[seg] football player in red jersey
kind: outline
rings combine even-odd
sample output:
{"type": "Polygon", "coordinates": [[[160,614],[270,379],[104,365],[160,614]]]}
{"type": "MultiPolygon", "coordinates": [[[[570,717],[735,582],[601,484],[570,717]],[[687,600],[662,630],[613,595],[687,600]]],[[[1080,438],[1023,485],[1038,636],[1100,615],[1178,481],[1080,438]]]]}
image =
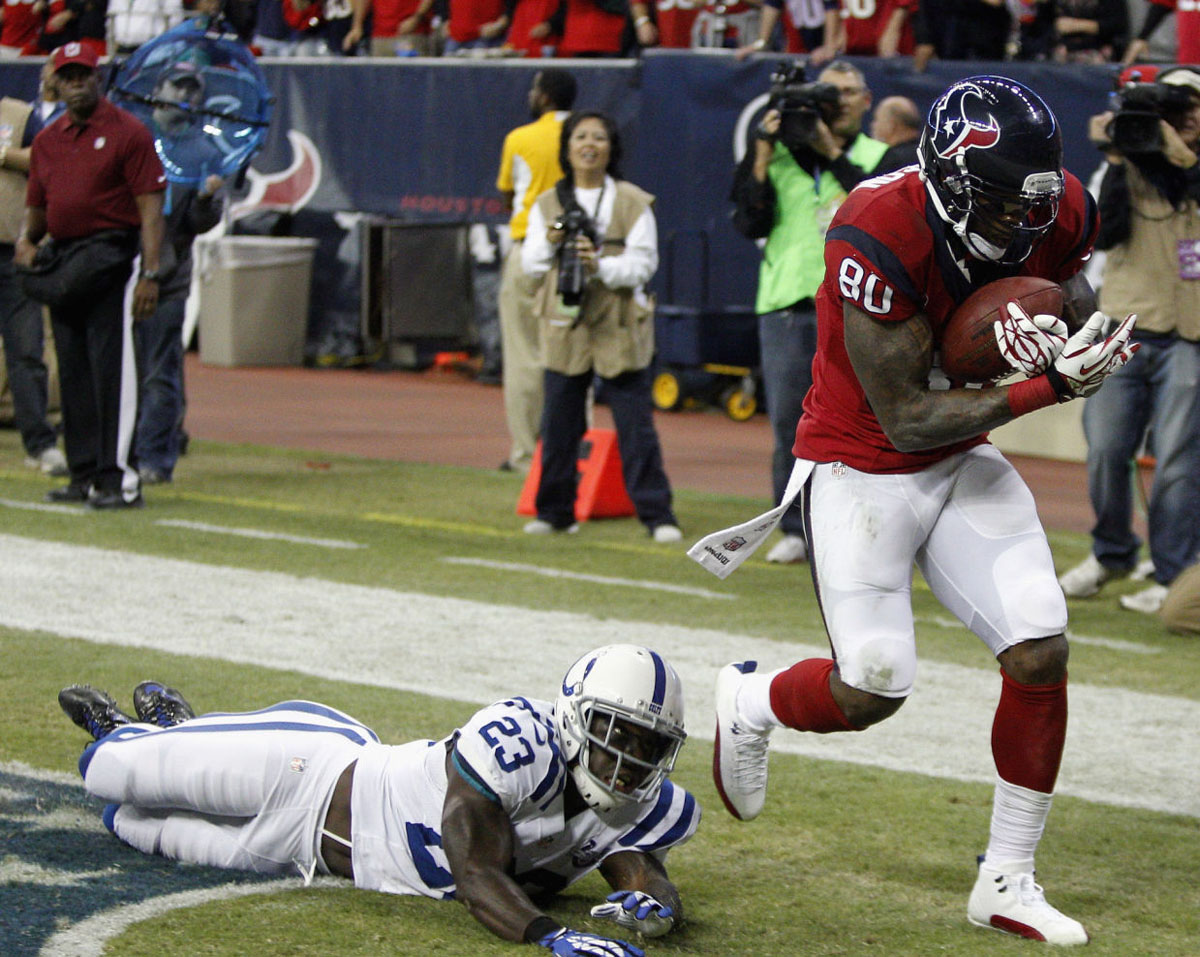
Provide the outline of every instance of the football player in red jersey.
{"type": "MultiPolygon", "coordinates": [[[[1131,315],[1106,339],[1091,289],[1080,272],[1099,228],[1095,204],[1075,177],[1062,169],[1061,135],[1054,114],[1034,91],[1001,76],[975,76],[956,82],[933,104],[919,145],[919,165],[864,181],[852,191],[832,221],[825,243],[826,276],[818,295],[818,348],[794,450],[797,461],[788,490],[803,512],[812,572],[833,655],[762,673],[754,661],[728,665],[718,676],[714,778],[729,811],[743,820],[759,814],[765,797],[768,735],[777,726],[818,733],[861,730],[896,713],[913,687],[916,659],[911,589],[915,561],[935,597],[986,645],[1001,666],[1002,686],[990,738],[997,776],[989,840],[967,908],[971,923],[1057,944],[1085,944],[1084,926],[1050,906],[1034,879],[1034,854],[1049,812],[1066,731],[1066,605],[1031,494],[1011,465],[987,441],[988,430],[1042,407],[1090,394],[1131,356],[1131,315]],[[1015,274],[1061,282],[1068,302],[1063,318],[1028,315],[1013,305],[996,330],[998,346],[1024,380],[991,389],[950,382],[938,368],[939,333],[957,304],[986,282],[1015,274]]],[[[697,542],[690,555],[723,576],[733,569],[775,525],[769,515],[697,542]]]]}

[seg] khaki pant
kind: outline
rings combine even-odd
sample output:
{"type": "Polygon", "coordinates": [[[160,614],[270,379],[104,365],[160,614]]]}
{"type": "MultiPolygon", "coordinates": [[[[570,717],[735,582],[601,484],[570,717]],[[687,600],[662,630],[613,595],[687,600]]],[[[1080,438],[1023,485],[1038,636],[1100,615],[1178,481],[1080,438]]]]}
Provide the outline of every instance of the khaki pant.
{"type": "Polygon", "coordinates": [[[1169,631],[1180,633],[1200,634],[1200,563],[1185,568],[1174,580],[1169,587],[1166,599],[1160,613],[1163,621],[1169,631]]]}
{"type": "Polygon", "coordinates": [[[543,402],[543,368],[541,359],[539,322],[533,311],[533,297],[537,282],[524,274],[521,265],[521,242],[514,242],[503,266],[499,295],[499,310],[502,344],[503,368],[503,391],[508,429],[512,444],[508,462],[515,468],[524,471],[529,468],[539,433],[543,402]]]}

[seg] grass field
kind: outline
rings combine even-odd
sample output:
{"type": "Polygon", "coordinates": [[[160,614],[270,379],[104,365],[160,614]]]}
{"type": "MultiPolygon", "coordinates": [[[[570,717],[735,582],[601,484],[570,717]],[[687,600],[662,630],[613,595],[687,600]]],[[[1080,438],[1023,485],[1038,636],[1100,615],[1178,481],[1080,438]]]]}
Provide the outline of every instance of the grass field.
{"type": "MultiPolygon", "coordinates": [[[[806,567],[770,567],[757,556],[724,583],[684,558],[683,547],[654,545],[633,520],[590,523],[577,536],[525,537],[513,509],[520,480],[493,472],[199,443],[180,467],[177,485],[149,490],[147,509],[116,515],[37,507],[50,482],[17,466],[0,472],[0,948],[4,955],[487,955],[513,952],[453,904],[364,893],[328,880],[305,890],[298,879],[267,883],[139,855],[107,835],[72,773],[85,736],[60,713],[54,696],[62,685],[86,679],[125,700],[136,682],[154,676],[182,688],[201,711],[247,709],[292,696],[317,699],[354,713],[389,742],[444,734],[482,702],[512,691],[547,698],[575,652],[618,638],[654,644],[679,663],[688,692],[690,735],[675,779],[697,795],[706,813],[698,835],[667,861],[689,912],[683,931],[647,946],[649,954],[764,955],[997,955],[1036,952],[1036,945],[973,928],[964,919],[976,855],[984,848],[990,803],[985,740],[999,680],[985,650],[915,583],[921,671],[913,698],[890,723],[853,738],[776,734],[766,812],[744,825],[725,815],[711,782],[711,678],[718,666],[753,653],[778,666],[824,643],[806,567]],[[218,899],[231,883],[260,893],[218,899]]],[[[1038,858],[1050,901],[1086,923],[1095,955],[1200,955],[1200,770],[1200,642],[1167,635],[1155,620],[1117,610],[1115,596],[1138,585],[1119,582],[1105,597],[1071,604],[1073,715],[1061,792],[1038,858]]],[[[758,512],[762,501],[681,491],[676,497],[686,542],[758,512]]],[[[586,915],[606,889],[594,875],[549,905],[564,923],[607,932],[586,915]]],[[[1086,539],[1050,531],[1060,568],[1084,556],[1086,539]]],[[[0,432],[0,462],[19,462],[16,437],[0,432]]]]}

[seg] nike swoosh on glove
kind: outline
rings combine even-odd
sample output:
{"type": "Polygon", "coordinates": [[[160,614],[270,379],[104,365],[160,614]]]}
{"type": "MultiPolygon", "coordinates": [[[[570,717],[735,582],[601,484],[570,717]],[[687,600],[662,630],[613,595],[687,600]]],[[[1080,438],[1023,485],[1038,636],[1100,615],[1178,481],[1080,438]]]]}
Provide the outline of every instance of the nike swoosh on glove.
{"type": "Polygon", "coordinates": [[[1000,352],[1013,369],[1030,377],[1038,376],[1047,370],[1066,345],[1068,328],[1063,319],[1047,314],[1029,315],[1017,301],[1008,301],[1006,308],[1007,316],[994,322],[993,328],[1000,352]]]}
{"type": "Polygon", "coordinates": [[[1096,310],[1082,328],[1067,340],[1066,345],[1046,373],[1061,401],[1090,396],[1098,390],[1106,378],[1125,364],[1139,348],[1139,344],[1128,342],[1137,318],[1135,314],[1129,314],[1109,337],[1099,338],[1108,318],[1104,313],[1096,310]]]}
{"type": "Polygon", "coordinates": [[[625,929],[633,930],[648,938],[659,937],[671,931],[675,924],[673,908],[662,904],[649,894],[639,891],[618,891],[607,896],[607,903],[594,906],[590,912],[592,917],[612,920],[625,929]]]}
{"type": "Polygon", "coordinates": [[[644,951],[640,948],[623,941],[583,932],[563,928],[538,940],[538,945],[549,949],[557,957],[645,957],[644,951]]]}

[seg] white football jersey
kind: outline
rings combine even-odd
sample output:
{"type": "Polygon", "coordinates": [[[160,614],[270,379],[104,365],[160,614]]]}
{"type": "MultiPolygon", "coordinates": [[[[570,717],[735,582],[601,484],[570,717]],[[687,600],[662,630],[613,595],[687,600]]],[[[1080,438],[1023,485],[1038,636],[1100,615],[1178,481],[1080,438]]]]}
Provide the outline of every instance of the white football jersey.
{"type": "Polygon", "coordinates": [[[352,818],[353,863],[356,886],[388,892],[452,898],[456,889],[441,844],[441,816],[447,785],[445,765],[448,747],[453,749],[452,766],[474,787],[505,810],[515,829],[515,879],[528,889],[560,890],[585,875],[610,854],[628,850],[650,853],[662,859],[669,848],[690,839],[699,824],[700,810],[694,796],[667,780],[652,801],[620,807],[602,816],[588,809],[565,821],[564,794],[569,776],[555,728],[552,703],[517,697],[483,708],[449,738],[442,741],[419,741],[396,747],[369,744],[362,749],[354,775],[352,818]]]}

